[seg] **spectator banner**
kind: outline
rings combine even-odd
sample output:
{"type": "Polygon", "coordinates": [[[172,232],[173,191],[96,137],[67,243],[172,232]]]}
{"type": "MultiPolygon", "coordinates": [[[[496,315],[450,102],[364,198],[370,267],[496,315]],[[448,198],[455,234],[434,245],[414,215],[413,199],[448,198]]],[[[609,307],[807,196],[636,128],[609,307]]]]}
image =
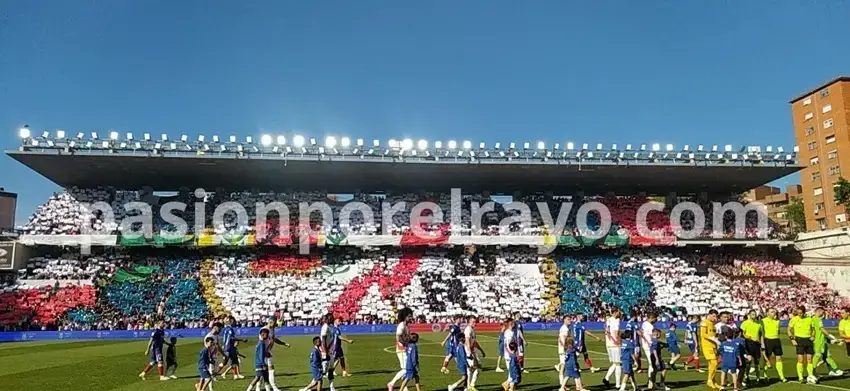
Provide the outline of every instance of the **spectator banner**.
{"type": "Polygon", "coordinates": [[[175,245],[181,245],[190,244],[194,242],[194,235],[191,234],[181,235],[165,234],[167,235],[155,235],[153,239],[153,244],[157,247],[161,247],[175,245]]]}
{"type": "Polygon", "coordinates": [[[672,246],[676,244],[676,236],[645,237],[640,235],[633,235],[629,237],[629,244],[633,246],[672,246]]]}
{"type": "Polygon", "coordinates": [[[572,235],[562,235],[557,238],[557,246],[574,247],[579,247],[583,244],[574,236],[572,235]]]}
{"type": "Polygon", "coordinates": [[[513,236],[488,236],[478,235],[468,236],[454,235],[448,237],[448,244],[455,245],[478,245],[489,246],[502,245],[531,246],[540,246],[544,245],[546,240],[544,236],[521,236],[517,235],[513,236]]]}
{"type": "Polygon", "coordinates": [[[429,237],[421,237],[417,235],[407,234],[401,236],[400,245],[404,247],[407,246],[423,246],[438,245],[449,244],[449,236],[441,234],[437,236],[429,237]]]}
{"type": "Polygon", "coordinates": [[[211,229],[207,229],[197,237],[196,244],[199,247],[206,247],[215,246],[219,244],[220,238],[219,236],[215,234],[211,229]]]}
{"type": "Polygon", "coordinates": [[[129,247],[146,246],[150,245],[149,241],[142,235],[125,236],[123,235],[119,237],[119,245],[122,246],[129,247]]]}
{"type": "Polygon", "coordinates": [[[341,233],[334,233],[324,236],[324,245],[328,246],[329,245],[333,246],[348,245],[348,238],[345,234],[341,233]]]}
{"type": "Polygon", "coordinates": [[[607,235],[604,239],[601,246],[608,247],[621,247],[625,246],[629,244],[629,235],[607,235]]]}
{"type": "Polygon", "coordinates": [[[224,246],[253,246],[255,243],[255,235],[251,234],[226,234],[220,236],[220,244],[224,246]]]}
{"type": "Polygon", "coordinates": [[[351,246],[360,246],[358,247],[367,246],[373,247],[382,246],[399,246],[401,241],[401,236],[381,235],[351,235],[346,238],[347,244],[351,246]]]}
{"type": "Polygon", "coordinates": [[[92,246],[116,246],[118,237],[115,235],[23,235],[19,238],[19,242],[28,246],[38,245],[61,246],[79,246],[83,245],[92,246]]]}

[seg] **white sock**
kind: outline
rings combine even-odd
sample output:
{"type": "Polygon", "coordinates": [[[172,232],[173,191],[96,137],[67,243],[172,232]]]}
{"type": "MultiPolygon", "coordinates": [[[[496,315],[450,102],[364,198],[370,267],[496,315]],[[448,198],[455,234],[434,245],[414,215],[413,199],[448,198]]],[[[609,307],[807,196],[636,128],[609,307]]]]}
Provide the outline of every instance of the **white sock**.
{"type": "Polygon", "coordinates": [[[397,372],[389,384],[394,384],[404,377],[405,373],[406,375],[406,370],[401,370],[397,372]]]}
{"type": "MultiPolygon", "coordinates": [[[[260,391],[260,382],[259,382],[255,384],[255,391],[260,391]]],[[[265,386],[268,391],[269,386],[267,383],[265,386]]],[[[251,389],[247,390],[250,391],[250,390],[251,389]]]]}
{"type": "Polygon", "coordinates": [[[622,375],[622,368],[620,365],[616,365],[615,367],[616,385],[619,387],[621,385],[622,375]]]}
{"type": "Polygon", "coordinates": [[[332,391],[334,390],[334,385],[333,381],[330,381],[329,384],[329,389],[332,391]]]}
{"type": "Polygon", "coordinates": [[[612,364],[609,368],[604,378],[607,381],[609,381],[611,376],[614,374],[615,369],[616,365],[612,364]]]}
{"type": "Polygon", "coordinates": [[[472,373],[472,375],[470,381],[470,385],[471,387],[475,387],[480,371],[478,368],[475,368],[472,373]]]}
{"type": "Polygon", "coordinates": [[[270,388],[268,384],[267,384],[263,387],[265,387],[265,391],[270,391],[270,388]]]}
{"type": "Polygon", "coordinates": [[[561,386],[562,387],[564,386],[566,378],[559,372],[559,383],[561,386]]]}
{"type": "Polygon", "coordinates": [[[269,384],[270,384],[272,388],[276,388],[276,384],[274,374],[274,370],[270,369],[269,370],[269,384]]]}

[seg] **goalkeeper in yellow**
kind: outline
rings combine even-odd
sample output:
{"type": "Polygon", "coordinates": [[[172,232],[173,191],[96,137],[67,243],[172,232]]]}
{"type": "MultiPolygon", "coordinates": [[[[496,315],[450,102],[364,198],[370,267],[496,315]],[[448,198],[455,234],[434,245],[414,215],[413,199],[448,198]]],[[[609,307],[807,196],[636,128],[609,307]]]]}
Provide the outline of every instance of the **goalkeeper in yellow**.
{"type": "Polygon", "coordinates": [[[812,319],[812,324],[814,331],[814,355],[813,360],[816,368],[825,363],[830,367],[829,376],[843,376],[843,371],[839,369],[836,363],[831,356],[829,348],[829,344],[837,341],[835,337],[830,334],[824,327],[822,322],[824,310],[821,306],[815,309],[812,319]]]}

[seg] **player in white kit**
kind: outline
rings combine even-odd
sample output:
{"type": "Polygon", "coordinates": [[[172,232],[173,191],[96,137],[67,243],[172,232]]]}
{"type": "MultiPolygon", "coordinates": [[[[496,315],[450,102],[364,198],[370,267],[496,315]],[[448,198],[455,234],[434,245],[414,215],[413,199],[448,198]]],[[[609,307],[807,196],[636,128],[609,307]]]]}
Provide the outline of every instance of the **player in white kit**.
{"type": "MultiPolygon", "coordinates": [[[[279,339],[275,335],[275,329],[277,324],[277,320],[275,317],[271,317],[267,325],[260,330],[267,330],[268,334],[268,338],[265,340],[268,356],[265,360],[268,368],[269,382],[274,391],[280,391],[276,384],[274,375],[273,352],[273,348],[276,344],[284,346],[288,348],[289,344],[279,339]]],[[[259,390],[259,381],[256,386],[259,390]]]]}
{"type": "MultiPolygon", "coordinates": [[[[392,391],[395,385],[395,383],[404,378],[406,373],[406,365],[407,361],[406,348],[409,342],[410,334],[408,322],[412,320],[413,314],[412,310],[409,308],[402,308],[398,313],[398,322],[395,339],[396,354],[399,361],[399,365],[400,369],[393,378],[387,385],[388,390],[392,391]]],[[[407,391],[406,389],[401,391],[407,391]]]]}
{"type": "Polygon", "coordinates": [[[611,364],[603,380],[603,384],[607,387],[610,387],[610,376],[615,376],[616,389],[620,389],[622,375],[620,337],[621,310],[615,308],[605,323],[605,334],[606,348],[610,364],[611,364]]]}
{"type": "Polygon", "coordinates": [[[653,313],[649,313],[642,324],[639,332],[640,336],[641,350],[643,351],[648,363],[649,363],[648,368],[648,388],[652,388],[653,386],[651,379],[654,371],[652,364],[652,352],[650,348],[653,331],[655,328],[654,324],[657,320],[657,315],[653,313]]]}
{"type": "Polygon", "coordinates": [[[558,364],[554,365],[559,374],[559,384],[563,384],[564,380],[561,369],[564,364],[565,366],[565,355],[567,343],[566,338],[572,335],[572,317],[566,314],[563,318],[563,323],[559,330],[558,339],[558,364]]]}
{"type": "Polygon", "coordinates": [[[487,356],[477,341],[475,326],[477,323],[477,316],[472,315],[468,317],[467,327],[464,330],[465,343],[464,344],[464,349],[467,356],[467,362],[470,374],[469,379],[468,391],[476,391],[475,385],[481,370],[481,365],[476,350],[480,352],[482,358],[487,356]]]}

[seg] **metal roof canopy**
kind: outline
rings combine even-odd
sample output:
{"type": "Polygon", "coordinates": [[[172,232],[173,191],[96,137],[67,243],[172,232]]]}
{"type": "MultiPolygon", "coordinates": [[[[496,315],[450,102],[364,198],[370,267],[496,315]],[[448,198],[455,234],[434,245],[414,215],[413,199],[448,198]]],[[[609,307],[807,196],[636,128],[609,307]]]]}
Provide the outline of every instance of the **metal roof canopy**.
{"type": "Polygon", "coordinates": [[[302,157],[211,155],[150,156],[146,154],[70,154],[57,151],[6,151],[9,156],[63,187],[85,187],[110,186],[121,189],[136,190],[147,186],[159,191],[203,188],[209,191],[219,188],[238,190],[256,189],[270,191],[326,191],[330,193],[348,193],[359,191],[372,193],[433,191],[446,193],[452,188],[461,188],[464,194],[486,192],[498,194],[551,192],[556,195],[570,195],[582,190],[587,195],[612,193],[625,195],[643,192],[652,195],[700,193],[725,194],[746,191],[800,170],[798,165],[729,165],[697,163],[617,163],[602,162],[582,163],[548,162],[520,159],[512,161],[456,161],[452,160],[403,162],[391,158],[371,159],[308,156],[302,157]]]}

